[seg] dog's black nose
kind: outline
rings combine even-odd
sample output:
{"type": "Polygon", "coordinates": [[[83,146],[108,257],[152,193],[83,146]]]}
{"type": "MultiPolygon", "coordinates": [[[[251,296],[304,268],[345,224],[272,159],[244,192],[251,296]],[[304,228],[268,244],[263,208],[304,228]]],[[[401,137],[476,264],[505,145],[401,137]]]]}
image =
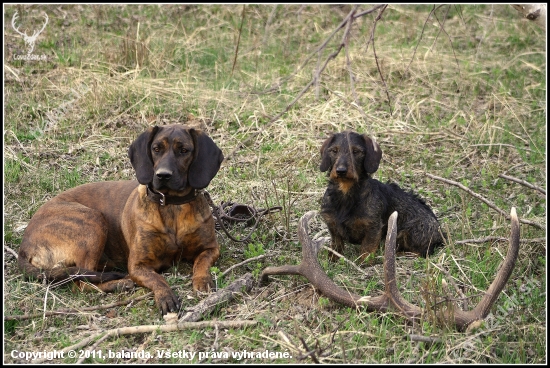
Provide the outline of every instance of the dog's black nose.
{"type": "Polygon", "coordinates": [[[338,176],[344,176],[347,172],[347,168],[342,166],[340,166],[336,168],[336,172],[338,176]]]}
{"type": "Polygon", "coordinates": [[[172,171],[164,169],[159,169],[156,173],[157,178],[161,180],[169,180],[172,176],[172,171]]]}

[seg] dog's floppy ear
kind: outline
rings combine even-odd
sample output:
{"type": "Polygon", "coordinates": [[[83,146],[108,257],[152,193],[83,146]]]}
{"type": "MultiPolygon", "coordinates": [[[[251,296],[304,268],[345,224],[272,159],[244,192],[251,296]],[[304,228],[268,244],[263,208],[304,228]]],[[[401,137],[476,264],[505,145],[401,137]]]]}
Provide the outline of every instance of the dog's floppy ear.
{"type": "Polygon", "coordinates": [[[195,150],[195,156],[190,166],[188,173],[188,181],[190,186],[196,189],[206,188],[217,173],[224,158],[222,151],[218,147],[211,138],[202,131],[193,129],[190,129],[189,131],[194,140],[195,150]]]}
{"type": "Polygon", "coordinates": [[[132,165],[136,173],[137,179],[139,183],[145,185],[150,183],[153,179],[153,162],[150,147],[154,137],[158,132],[160,128],[157,126],[149,128],[144,132],[138,136],[136,140],[129,146],[128,154],[132,165]]]}
{"type": "Polygon", "coordinates": [[[382,156],[382,152],[378,144],[372,139],[366,135],[363,135],[364,141],[365,139],[366,152],[364,160],[364,167],[366,172],[370,174],[376,172],[379,166],[382,156]]]}
{"type": "Polygon", "coordinates": [[[320,171],[323,172],[327,171],[330,167],[331,162],[329,154],[327,150],[334,138],[334,135],[331,135],[330,137],[325,140],[320,149],[321,157],[320,171]]]}

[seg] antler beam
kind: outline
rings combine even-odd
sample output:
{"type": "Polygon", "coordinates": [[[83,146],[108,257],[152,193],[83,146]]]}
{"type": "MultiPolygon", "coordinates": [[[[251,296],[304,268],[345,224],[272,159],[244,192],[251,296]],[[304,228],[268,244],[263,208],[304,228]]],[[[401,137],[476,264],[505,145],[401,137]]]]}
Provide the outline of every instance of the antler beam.
{"type": "MultiPolygon", "coordinates": [[[[318,261],[318,252],[324,240],[312,240],[308,233],[308,222],[318,212],[310,211],[303,215],[299,223],[298,235],[302,246],[302,262],[298,265],[287,265],[276,267],[266,267],[261,274],[261,281],[265,283],[270,275],[285,275],[292,274],[301,275],[308,279],[323,295],[332,300],[350,307],[366,306],[368,311],[385,311],[389,309],[393,309],[399,312],[409,319],[418,319],[422,313],[422,309],[410,303],[403,298],[397,287],[395,265],[397,226],[397,211],[391,215],[388,222],[384,260],[385,291],[382,295],[361,297],[336,285],[321,268],[318,261]]],[[[511,232],[509,249],[506,257],[493,282],[476,307],[470,311],[463,311],[457,308],[449,308],[439,312],[438,319],[442,322],[450,322],[455,325],[458,330],[463,331],[474,321],[481,320],[486,317],[512,273],[519,251],[519,223],[515,208],[511,209],[511,232]]]]}

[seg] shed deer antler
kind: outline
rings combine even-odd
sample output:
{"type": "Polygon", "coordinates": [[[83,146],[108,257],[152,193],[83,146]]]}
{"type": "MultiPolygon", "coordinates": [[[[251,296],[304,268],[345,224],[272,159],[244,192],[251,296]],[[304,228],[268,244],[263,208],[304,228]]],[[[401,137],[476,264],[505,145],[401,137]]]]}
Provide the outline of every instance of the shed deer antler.
{"type": "Polygon", "coordinates": [[[28,46],[29,47],[28,54],[31,54],[34,49],[35,43],[38,37],[43,31],[45,28],[47,24],[49,19],[48,15],[44,12],[45,22],[43,26],[40,30],[36,31],[34,31],[32,36],[29,36],[24,32],[19,31],[18,27],[16,27],[15,22],[18,17],[18,12],[16,11],[13,16],[12,19],[12,26],[15,31],[23,37],[24,41],[28,46]]]}
{"type": "MultiPolygon", "coordinates": [[[[319,265],[317,258],[318,252],[324,240],[323,239],[313,240],[308,235],[308,222],[317,212],[311,211],[304,214],[300,220],[298,232],[299,239],[302,244],[302,262],[298,265],[288,265],[276,267],[268,267],[263,270],[261,277],[261,282],[267,282],[269,275],[280,275],[295,274],[304,276],[327,298],[350,307],[366,306],[368,311],[385,311],[391,309],[396,310],[409,319],[418,319],[424,313],[422,309],[406,301],[400,293],[397,287],[395,265],[397,226],[397,211],[389,217],[385,249],[384,262],[385,290],[382,295],[372,297],[368,296],[362,297],[339,287],[329,278],[319,265]]],[[[517,259],[519,250],[519,238],[520,234],[519,223],[515,208],[511,209],[511,231],[509,247],[506,257],[494,280],[478,304],[472,310],[466,311],[461,310],[457,307],[440,310],[437,315],[440,321],[454,324],[459,331],[465,330],[471,323],[485,318],[511,275],[517,259]]]]}

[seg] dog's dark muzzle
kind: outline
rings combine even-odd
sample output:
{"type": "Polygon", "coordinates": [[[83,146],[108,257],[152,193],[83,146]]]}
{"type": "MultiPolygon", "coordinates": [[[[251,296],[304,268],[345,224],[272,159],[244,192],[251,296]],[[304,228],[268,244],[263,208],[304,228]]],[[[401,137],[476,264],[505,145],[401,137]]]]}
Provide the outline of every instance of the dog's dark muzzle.
{"type": "Polygon", "coordinates": [[[161,168],[156,171],[153,180],[153,188],[157,190],[165,189],[169,189],[179,191],[185,189],[186,183],[179,176],[175,174],[170,169],[161,168]]]}
{"type": "Polygon", "coordinates": [[[345,177],[347,174],[347,167],[343,166],[338,166],[335,171],[339,178],[340,177],[345,177]]]}

